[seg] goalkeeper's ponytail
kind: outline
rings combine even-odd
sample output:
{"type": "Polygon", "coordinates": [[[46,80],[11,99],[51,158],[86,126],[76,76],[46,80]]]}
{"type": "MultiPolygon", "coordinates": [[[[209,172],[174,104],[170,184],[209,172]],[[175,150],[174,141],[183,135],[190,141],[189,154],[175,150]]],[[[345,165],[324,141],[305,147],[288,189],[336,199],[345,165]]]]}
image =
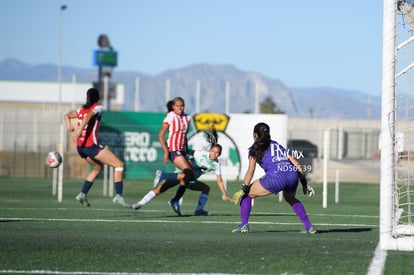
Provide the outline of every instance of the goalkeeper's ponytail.
{"type": "Polygon", "coordinates": [[[254,143],[253,144],[249,149],[249,158],[250,156],[255,158],[257,163],[261,163],[262,162],[262,158],[265,152],[270,145],[271,141],[270,131],[270,127],[265,123],[261,122],[261,123],[256,124],[253,131],[257,136],[254,143]]]}

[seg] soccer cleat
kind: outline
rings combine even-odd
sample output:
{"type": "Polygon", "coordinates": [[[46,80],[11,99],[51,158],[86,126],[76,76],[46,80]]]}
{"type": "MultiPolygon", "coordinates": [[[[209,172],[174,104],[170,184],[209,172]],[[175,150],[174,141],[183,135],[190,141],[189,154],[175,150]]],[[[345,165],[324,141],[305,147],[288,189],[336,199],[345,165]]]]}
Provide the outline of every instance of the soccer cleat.
{"type": "Polygon", "coordinates": [[[200,209],[202,210],[196,210],[194,214],[196,216],[208,216],[212,215],[212,213],[204,210],[205,209],[200,209]]]}
{"type": "Polygon", "coordinates": [[[313,227],[315,226],[311,226],[309,229],[305,229],[305,228],[301,230],[301,233],[305,234],[309,234],[313,235],[317,233],[317,230],[313,227]]]}
{"type": "Polygon", "coordinates": [[[88,206],[86,207],[90,207],[90,203],[88,201],[86,194],[85,194],[81,192],[81,193],[78,194],[75,198],[75,199],[83,205],[88,206]]]}
{"type": "Polygon", "coordinates": [[[133,210],[137,210],[141,208],[142,206],[140,204],[136,203],[137,204],[132,204],[131,207],[133,210]]]}
{"type": "Polygon", "coordinates": [[[168,202],[168,203],[172,208],[175,213],[179,216],[181,216],[180,206],[179,205],[179,201],[176,201],[173,199],[168,202]]]}
{"type": "Polygon", "coordinates": [[[153,181],[153,187],[155,188],[162,180],[161,181],[162,174],[163,174],[161,170],[156,170],[155,175],[153,181]]]}
{"type": "Polygon", "coordinates": [[[248,224],[244,224],[246,225],[240,225],[235,229],[232,230],[233,233],[247,233],[249,232],[249,228],[248,224]]]}
{"type": "Polygon", "coordinates": [[[243,190],[240,190],[234,194],[232,198],[233,199],[233,203],[236,205],[239,204],[241,199],[244,194],[243,190]]]}
{"type": "Polygon", "coordinates": [[[124,198],[124,197],[118,194],[112,199],[112,201],[113,203],[118,204],[119,204],[125,207],[129,207],[124,198]]]}

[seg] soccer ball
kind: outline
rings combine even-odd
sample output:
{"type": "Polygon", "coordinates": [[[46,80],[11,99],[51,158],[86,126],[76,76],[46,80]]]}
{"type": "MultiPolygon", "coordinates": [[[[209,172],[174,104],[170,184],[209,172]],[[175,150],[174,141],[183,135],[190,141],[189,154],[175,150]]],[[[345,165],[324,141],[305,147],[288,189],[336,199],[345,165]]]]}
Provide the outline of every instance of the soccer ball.
{"type": "Polygon", "coordinates": [[[60,166],[62,162],[62,157],[59,152],[55,151],[50,151],[47,156],[45,161],[47,166],[48,166],[51,168],[56,168],[60,166]]]}

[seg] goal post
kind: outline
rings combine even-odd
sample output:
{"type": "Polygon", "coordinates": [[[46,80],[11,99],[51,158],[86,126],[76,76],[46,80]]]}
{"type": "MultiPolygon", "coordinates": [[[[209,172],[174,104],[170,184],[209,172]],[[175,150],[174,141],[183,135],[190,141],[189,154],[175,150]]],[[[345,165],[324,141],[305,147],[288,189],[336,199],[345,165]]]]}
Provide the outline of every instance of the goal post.
{"type": "Polygon", "coordinates": [[[414,185],[414,167],[409,163],[412,157],[410,152],[413,148],[405,148],[405,144],[412,144],[414,135],[414,124],[410,120],[414,119],[412,115],[414,92],[413,86],[414,80],[414,47],[413,30],[410,25],[414,20],[414,1],[384,0],[383,13],[382,85],[381,104],[381,137],[380,141],[381,163],[380,204],[380,247],[384,250],[397,250],[414,251],[414,194],[411,190],[414,185]]]}

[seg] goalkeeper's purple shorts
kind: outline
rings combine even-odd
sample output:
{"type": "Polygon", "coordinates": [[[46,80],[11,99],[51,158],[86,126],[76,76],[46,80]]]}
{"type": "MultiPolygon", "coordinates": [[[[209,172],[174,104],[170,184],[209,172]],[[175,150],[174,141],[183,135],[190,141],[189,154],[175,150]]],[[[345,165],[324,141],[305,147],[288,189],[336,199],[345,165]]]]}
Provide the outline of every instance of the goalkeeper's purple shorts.
{"type": "Polygon", "coordinates": [[[298,175],[296,171],[288,171],[286,172],[276,171],[270,173],[263,176],[259,179],[260,184],[267,190],[272,193],[276,195],[281,191],[285,191],[289,193],[295,193],[298,185],[298,175]]]}

